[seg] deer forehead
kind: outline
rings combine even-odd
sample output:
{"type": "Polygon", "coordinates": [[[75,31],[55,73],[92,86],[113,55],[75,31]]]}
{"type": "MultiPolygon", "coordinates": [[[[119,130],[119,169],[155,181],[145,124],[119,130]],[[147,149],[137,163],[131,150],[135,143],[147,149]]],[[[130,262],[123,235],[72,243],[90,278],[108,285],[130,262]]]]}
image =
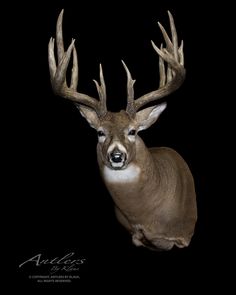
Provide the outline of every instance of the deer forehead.
{"type": "Polygon", "coordinates": [[[101,120],[101,126],[111,131],[122,131],[130,127],[135,125],[135,121],[123,110],[120,110],[122,111],[116,113],[108,112],[106,116],[101,120]]]}

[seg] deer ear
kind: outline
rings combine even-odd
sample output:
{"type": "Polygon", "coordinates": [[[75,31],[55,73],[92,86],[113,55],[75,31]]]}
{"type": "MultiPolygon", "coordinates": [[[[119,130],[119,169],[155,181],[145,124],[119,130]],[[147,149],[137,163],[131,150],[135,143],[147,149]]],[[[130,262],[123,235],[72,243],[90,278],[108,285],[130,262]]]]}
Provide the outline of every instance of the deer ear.
{"type": "Polygon", "coordinates": [[[167,105],[166,103],[162,103],[162,104],[152,107],[147,108],[140,111],[136,113],[135,121],[136,120],[138,124],[138,131],[144,130],[148,128],[153,124],[154,124],[162,112],[163,112],[167,105]]]}
{"type": "Polygon", "coordinates": [[[98,116],[96,112],[90,108],[77,104],[76,105],[76,106],[79,110],[81,114],[87,121],[91,127],[97,130],[100,125],[100,121],[98,116]]]}

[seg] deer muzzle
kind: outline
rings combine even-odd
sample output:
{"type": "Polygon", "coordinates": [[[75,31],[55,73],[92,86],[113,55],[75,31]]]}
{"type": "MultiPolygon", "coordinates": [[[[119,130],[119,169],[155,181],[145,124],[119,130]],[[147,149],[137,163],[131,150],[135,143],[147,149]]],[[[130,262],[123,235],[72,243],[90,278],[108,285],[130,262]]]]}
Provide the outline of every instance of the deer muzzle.
{"type": "Polygon", "coordinates": [[[122,151],[117,148],[113,149],[108,155],[109,162],[113,169],[121,169],[125,167],[126,162],[127,158],[126,153],[122,151]]]}

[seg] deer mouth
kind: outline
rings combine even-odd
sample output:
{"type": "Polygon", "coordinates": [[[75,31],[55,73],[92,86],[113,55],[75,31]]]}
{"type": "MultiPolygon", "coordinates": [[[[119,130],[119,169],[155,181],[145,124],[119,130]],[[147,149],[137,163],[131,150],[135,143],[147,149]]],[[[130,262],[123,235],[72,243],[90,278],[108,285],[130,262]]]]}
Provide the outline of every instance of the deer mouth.
{"type": "Polygon", "coordinates": [[[122,170],[126,168],[126,165],[124,164],[119,164],[111,163],[111,168],[114,170],[122,170]]]}

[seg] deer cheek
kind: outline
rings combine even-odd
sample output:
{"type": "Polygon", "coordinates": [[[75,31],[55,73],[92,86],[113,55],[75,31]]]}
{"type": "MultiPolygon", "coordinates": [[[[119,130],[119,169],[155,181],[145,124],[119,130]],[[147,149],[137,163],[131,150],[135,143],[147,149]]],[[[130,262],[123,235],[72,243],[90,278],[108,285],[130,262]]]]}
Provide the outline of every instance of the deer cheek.
{"type": "Polygon", "coordinates": [[[110,145],[110,143],[111,142],[107,141],[102,145],[101,146],[101,154],[103,162],[105,165],[109,165],[109,158],[108,149],[110,145]]]}
{"type": "Polygon", "coordinates": [[[136,154],[135,143],[130,143],[128,144],[130,145],[126,146],[127,152],[127,159],[128,163],[132,162],[135,157],[136,154]]]}

